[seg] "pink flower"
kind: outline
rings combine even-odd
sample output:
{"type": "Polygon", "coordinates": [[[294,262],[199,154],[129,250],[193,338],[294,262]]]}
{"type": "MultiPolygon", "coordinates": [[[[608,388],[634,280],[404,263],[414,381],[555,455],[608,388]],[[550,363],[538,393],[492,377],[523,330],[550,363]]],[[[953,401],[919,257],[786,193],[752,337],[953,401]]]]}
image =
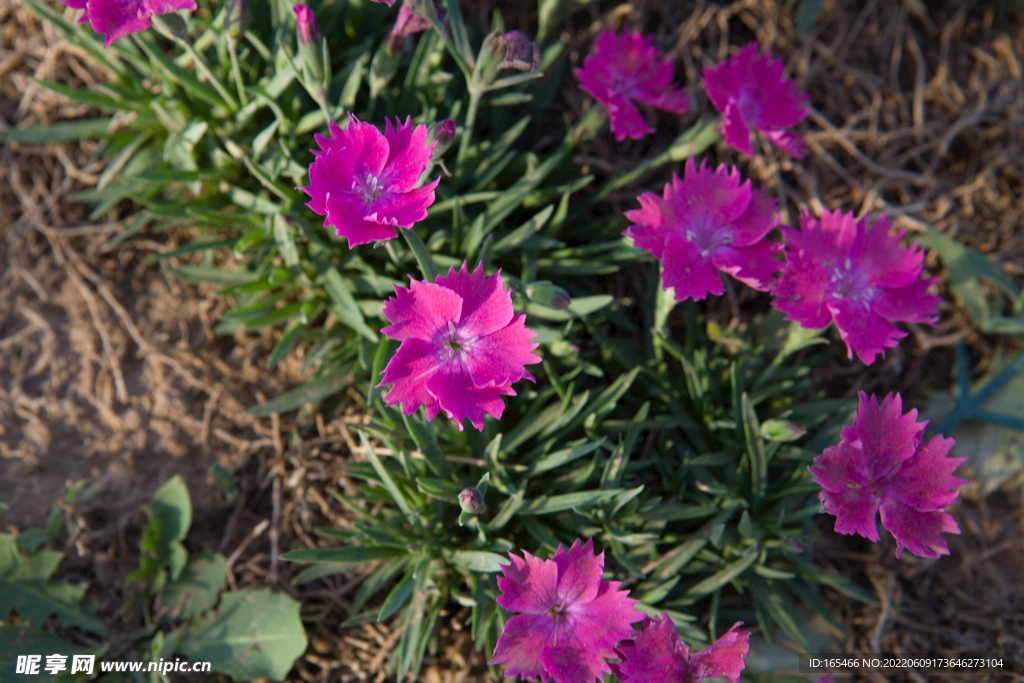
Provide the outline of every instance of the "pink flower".
{"type": "Polygon", "coordinates": [[[392,324],[380,330],[389,338],[402,341],[399,348],[385,369],[379,385],[394,384],[384,401],[388,405],[401,403],[404,415],[411,415],[423,404],[429,421],[442,410],[463,430],[462,421],[466,416],[477,430],[482,430],[484,413],[499,419],[504,409],[502,395],[517,395],[510,385],[524,377],[536,381],[522,366],[541,362],[541,358],[530,352],[539,345],[528,341],[536,335],[524,327],[525,315],[514,315],[510,292],[503,289],[499,272],[489,278],[485,277],[482,263],[470,274],[465,261],[458,273],[451,267],[447,276],[438,276],[433,284],[412,279],[409,289],[395,287],[396,297],[385,302],[383,314],[392,324]]]}
{"type": "Polygon", "coordinates": [[[674,287],[676,300],[704,299],[708,293],[720,295],[725,292],[719,271],[729,274],[756,289],[765,290],[771,286],[773,275],[783,265],[771,256],[783,246],[762,240],[776,224],[774,200],[753,189],[749,180],[741,184],[739,171],[721,164],[715,172],[706,167],[706,160],[698,170],[692,157],[686,161],[684,181],[674,174],[672,182],[664,187],[663,199],[652,193],[644,193],[638,198],[642,208],[625,212],[625,216],[634,223],[623,234],[632,238],[635,244],[661,260],[663,288],[674,287]]]}
{"type": "Polygon", "coordinates": [[[887,347],[895,347],[898,339],[907,336],[889,321],[932,323],[937,319],[938,296],[927,294],[926,289],[939,279],[919,279],[924,253],[918,249],[900,249],[899,242],[905,231],[889,235],[892,223],[882,216],[868,229],[865,218],[855,222],[853,214],[825,211],[819,221],[806,211],[800,217],[801,231],[782,227],[786,243],[786,263],[774,292],[773,305],[806,328],[824,328],[833,320],[848,348],[848,358],[852,359],[854,352],[868,366],[887,347]]]}
{"type": "Polygon", "coordinates": [[[310,186],[299,188],[312,198],[306,205],[319,215],[325,216],[324,227],[333,226],[337,235],[348,237],[349,247],[394,237],[398,234],[394,226],[408,228],[427,216],[427,209],[435,199],[434,190],[441,178],[421,187],[414,187],[429,160],[433,145],[426,145],[427,127],[421,124],[413,128],[408,117],[404,125],[396,118],[395,130],[387,120],[383,136],[375,126],[361,122],[350,114],[348,127],[344,130],[331,120],[329,124],[331,138],[313,135],[323,151],[312,150],[316,158],[310,166],[310,186]]]}
{"type": "Polygon", "coordinates": [[[757,56],[758,43],[754,42],[747,45],[735,52],[729,61],[712,68],[705,67],[703,73],[704,88],[716,109],[724,114],[722,128],[726,143],[753,157],[749,127],[753,126],[773,144],[796,158],[803,158],[802,136],[784,130],[802,120],[808,115],[807,96],[798,93],[795,81],[783,77],[784,66],[781,60],[772,61],[770,49],[765,56],[757,56]]]}
{"type": "Polygon", "coordinates": [[[660,60],[661,50],[652,46],[653,36],[644,36],[639,33],[633,34],[627,26],[619,37],[610,26],[598,36],[595,42],[593,52],[584,59],[583,67],[574,69],[574,74],[580,83],[580,87],[604,105],[608,112],[612,131],[619,142],[627,136],[637,140],[654,131],[643,119],[633,101],[674,113],[685,113],[691,110],[692,101],[681,88],[672,85],[674,67],[670,60],[660,60]]]}
{"type": "Polygon", "coordinates": [[[628,640],[623,641],[614,649],[621,661],[610,666],[621,683],[696,683],[707,677],[724,678],[733,683],[738,683],[749,648],[749,633],[737,631],[742,622],[735,623],[731,629],[709,647],[691,655],[688,646],[681,642],[672,620],[663,612],[657,619],[646,617],[636,633],[628,640]]]}
{"type": "Polygon", "coordinates": [[[300,3],[294,6],[292,10],[296,13],[298,33],[301,45],[308,45],[313,42],[320,43],[320,36],[313,11],[308,5],[300,3]]]}
{"type": "Polygon", "coordinates": [[[551,560],[540,560],[524,550],[522,559],[510,553],[510,565],[502,566],[503,576],[496,579],[502,592],[496,599],[497,603],[508,611],[521,613],[510,618],[498,639],[490,664],[506,663],[505,678],[520,675],[524,679],[539,677],[546,682],[553,678],[556,683],[593,683],[611,670],[605,658],[615,657],[614,646],[633,631],[630,624],[643,618],[643,614],[632,607],[638,600],[627,598],[629,591],[619,590],[620,582],[603,581],[604,553],[594,556],[592,539],[582,546],[578,539],[567,552],[560,544],[551,560]]]}
{"type": "Polygon", "coordinates": [[[197,6],[194,0],[61,0],[67,7],[85,10],[78,23],[89,23],[94,31],[105,35],[105,47],[109,47],[113,42],[130,33],[141,32],[151,27],[153,15],[161,15],[183,10],[196,10],[197,6]]]}
{"type": "Polygon", "coordinates": [[[934,558],[950,553],[941,532],[960,534],[956,521],[942,509],[957,500],[959,487],[970,482],[951,475],[966,458],[946,458],[954,443],[953,439],[936,436],[924,443],[921,438],[928,421],[916,423],[917,409],[902,415],[902,400],[899,394],[886,396],[880,407],[875,396],[869,401],[865,392],[859,392],[859,405],[852,428],[844,426],[839,444],[825,449],[809,470],[824,490],[819,495],[825,511],[836,516],[835,531],[844,534],[859,534],[875,542],[879,540],[875,513],[880,512],[883,526],[891,532],[897,541],[897,558],[904,547],[918,556],[934,558]]]}
{"type": "MultiPolygon", "coordinates": [[[[387,39],[388,44],[392,51],[398,51],[406,37],[431,28],[431,22],[413,11],[407,2],[403,2],[401,6],[395,23],[387,39]]],[[[444,22],[446,12],[445,8],[437,5],[435,0],[435,11],[440,21],[444,22]]],[[[391,0],[389,6],[395,1],[391,0]]],[[[384,0],[373,0],[379,2],[384,0]]]]}

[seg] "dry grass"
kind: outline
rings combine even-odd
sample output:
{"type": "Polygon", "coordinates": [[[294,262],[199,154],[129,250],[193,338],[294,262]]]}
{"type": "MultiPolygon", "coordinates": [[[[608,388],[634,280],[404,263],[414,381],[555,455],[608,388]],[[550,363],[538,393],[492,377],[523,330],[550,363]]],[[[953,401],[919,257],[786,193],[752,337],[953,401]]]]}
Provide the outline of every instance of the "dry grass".
{"type": "MultiPolygon", "coordinates": [[[[299,567],[278,560],[285,550],[320,545],[314,527],[347,523],[327,490],[352,488],[339,463],[360,456],[348,429],[363,418],[355,412],[318,425],[317,438],[301,441],[289,419],[244,417],[243,409],[300,382],[301,352],[270,372],[262,366],[275,335],[215,339],[212,328],[226,306],[210,289],[182,285],[145,259],[169,243],[136,237],[112,248],[105,243],[127,225],[128,205],[94,222],[67,195],[94,184],[102,168],[88,144],[0,147],[0,498],[11,507],[5,522],[12,528],[40,523],[68,482],[83,478],[103,486],[105,493],[74,511],[82,530],[67,542],[63,574],[93,582],[89,597],[114,624],[126,597],[113,587],[138,564],[135,550],[144,519],[138,508],[165,479],[180,472],[188,482],[196,510],[191,548],[216,549],[230,558],[233,587],[272,585],[301,598],[311,648],[296,666],[296,681],[383,681],[381,666],[399,636],[384,623],[340,630],[361,575],[352,573],[291,587],[299,567]],[[229,505],[206,474],[214,462],[236,470],[241,496],[229,505]]],[[[994,2],[968,2],[921,17],[914,2],[826,2],[826,13],[808,37],[797,36],[784,3],[754,0],[726,4],[640,0],[632,4],[591,6],[566,27],[573,59],[580,61],[602,25],[624,21],[653,34],[678,62],[677,76],[697,89],[701,67],[727,56],[728,47],[756,38],[782,56],[816,107],[803,127],[810,149],[802,162],[771,151],[751,161],[720,146],[715,152],[778,197],[790,223],[803,207],[887,212],[912,231],[927,223],[987,254],[1024,285],[1024,28],[1019,21],[997,27],[994,2]]],[[[937,561],[893,558],[892,549],[828,535],[817,552],[821,561],[874,587],[888,609],[870,609],[831,597],[849,629],[849,651],[925,654],[953,649],[1014,652],[1024,662],[1023,510],[1018,496],[1001,495],[953,508],[964,534],[950,538],[951,556],[937,561]]],[[[88,110],[32,83],[30,76],[85,87],[103,77],[87,58],[14,0],[0,0],[0,126],[82,117],[88,110]]],[[[1013,343],[976,334],[958,305],[946,303],[938,330],[921,329],[867,373],[855,364],[837,363],[823,378],[836,394],[948,386],[950,343],[966,337],[973,351],[975,375],[985,370],[993,345],[1013,343]]],[[[464,627],[465,613],[453,613],[442,626],[440,652],[428,658],[420,680],[435,683],[487,680],[485,670],[464,627]]],[[[680,132],[678,119],[648,110],[645,115],[660,133],[647,140],[617,144],[607,133],[579,153],[597,175],[628,167],[661,150],[680,132]]],[[[947,680],[929,671],[875,674],[875,681],[947,680]]],[[[616,212],[635,207],[636,186],[609,198],[616,212]]],[[[565,105],[577,115],[587,106],[586,96],[570,88],[565,105]]],[[[535,20],[529,14],[505,11],[510,29],[535,20]]],[[[668,170],[641,179],[645,188],[659,188],[668,170]]],[[[750,301],[742,290],[729,308],[743,311],[750,301]]]]}

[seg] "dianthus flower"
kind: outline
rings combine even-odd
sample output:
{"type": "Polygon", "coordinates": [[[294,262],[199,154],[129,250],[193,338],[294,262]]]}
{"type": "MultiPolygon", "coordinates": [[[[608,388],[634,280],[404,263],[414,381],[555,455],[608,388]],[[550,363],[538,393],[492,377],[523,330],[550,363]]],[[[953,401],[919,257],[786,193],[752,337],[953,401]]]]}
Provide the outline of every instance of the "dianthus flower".
{"type": "Polygon", "coordinates": [[[350,114],[348,128],[342,129],[332,120],[329,124],[331,138],[313,135],[323,151],[311,150],[316,157],[310,166],[310,186],[299,188],[312,198],[306,205],[316,213],[325,217],[324,227],[333,226],[337,235],[347,237],[350,247],[398,236],[395,226],[407,229],[427,216],[427,209],[435,199],[434,190],[441,178],[416,189],[416,183],[429,161],[433,145],[426,145],[428,127],[422,124],[413,128],[408,117],[403,125],[397,118],[394,131],[388,119],[384,135],[373,125],[361,122],[350,114]]]}
{"type": "Polygon", "coordinates": [[[646,617],[637,631],[627,640],[622,641],[614,650],[622,661],[610,664],[620,683],[697,683],[707,677],[724,678],[732,683],[738,683],[749,648],[749,633],[738,631],[743,622],[738,622],[718,640],[707,648],[691,655],[688,646],[681,642],[672,620],[663,613],[657,618],[646,617]]]}
{"type": "Polygon", "coordinates": [[[88,22],[94,31],[105,35],[105,48],[109,48],[112,43],[125,35],[143,31],[151,27],[152,16],[166,14],[182,10],[196,10],[197,6],[194,0],[62,0],[63,4],[71,8],[85,10],[78,21],[84,23],[88,22]]]}
{"type": "Polygon", "coordinates": [[[661,260],[663,288],[674,287],[676,300],[703,300],[709,293],[720,296],[725,291],[719,271],[729,274],[756,289],[765,290],[771,286],[773,275],[783,265],[771,256],[783,247],[762,239],[776,224],[776,202],[753,189],[749,180],[741,184],[739,171],[722,165],[712,172],[703,160],[698,170],[692,157],[686,161],[684,181],[674,174],[672,182],[665,186],[662,199],[651,193],[644,193],[637,198],[643,208],[626,211],[625,216],[634,223],[622,233],[633,239],[634,244],[661,260]]]}
{"type": "Polygon", "coordinates": [[[757,42],[747,45],[735,52],[729,61],[712,68],[705,66],[702,79],[705,90],[716,109],[724,114],[722,127],[725,143],[753,157],[749,127],[753,126],[773,144],[796,158],[803,158],[802,136],[784,130],[808,116],[807,96],[798,93],[796,83],[783,77],[784,67],[781,59],[772,61],[770,51],[764,56],[757,56],[757,42]]]}
{"type": "Polygon", "coordinates": [[[520,675],[525,679],[539,677],[546,682],[553,678],[556,683],[593,683],[611,670],[605,658],[615,657],[614,646],[632,632],[631,624],[643,618],[643,614],[632,607],[638,600],[628,598],[629,590],[618,590],[621,582],[603,581],[604,553],[594,556],[592,539],[582,546],[578,539],[567,552],[560,544],[551,560],[541,560],[523,550],[524,560],[510,553],[510,564],[502,566],[503,577],[496,578],[502,593],[495,600],[500,606],[516,614],[509,619],[497,642],[490,664],[506,663],[505,678],[520,675]]]}
{"type": "Polygon", "coordinates": [[[919,279],[924,255],[922,249],[900,249],[899,242],[905,231],[889,235],[892,224],[886,217],[879,217],[869,228],[864,217],[857,222],[852,215],[838,211],[825,211],[819,221],[806,211],[800,217],[801,230],[782,227],[786,245],[786,263],[774,292],[774,306],[805,328],[824,328],[833,320],[848,349],[848,357],[852,360],[854,351],[863,363],[870,365],[886,347],[896,347],[897,339],[908,336],[889,321],[934,323],[940,297],[927,294],[926,289],[939,278],[919,279]]]}
{"type": "Polygon", "coordinates": [[[485,278],[482,262],[470,273],[465,262],[459,271],[450,268],[447,276],[438,276],[433,284],[411,279],[409,290],[395,286],[396,297],[385,302],[382,314],[392,324],[381,329],[383,334],[402,343],[388,365],[378,386],[394,384],[384,400],[387,405],[402,403],[403,414],[411,415],[423,404],[429,421],[442,410],[463,430],[462,421],[466,416],[477,430],[482,430],[484,413],[499,419],[504,407],[502,395],[517,395],[510,385],[524,377],[536,381],[522,366],[541,362],[541,358],[530,352],[539,345],[528,341],[536,334],[524,327],[525,315],[514,315],[510,290],[504,290],[499,273],[485,278]]]}
{"type": "Polygon", "coordinates": [[[625,27],[620,37],[612,28],[605,29],[596,39],[592,53],[584,59],[583,67],[574,69],[574,74],[580,83],[580,87],[604,105],[609,114],[611,130],[620,142],[626,137],[639,139],[654,130],[644,121],[633,101],[674,113],[685,113],[690,110],[692,102],[682,89],[672,85],[674,67],[672,61],[660,59],[661,50],[652,46],[653,36],[644,36],[625,27]]]}
{"type": "Polygon", "coordinates": [[[902,415],[902,399],[899,394],[886,396],[880,405],[873,395],[870,400],[862,390],[852,428],[844,426],[839,444],[825,449],[809,469],[823,489],[819,495],[825,511],[836,516],[835,531],[844,534],[858,534],[875,542],[879,540],[876,516],[880,511],[882,525],[892,533],[897,543],[896,557],[905,548],[915,555],[934,558],[950,552],[941,532],[960,534],[956,520],[942,509],[957,500],[959,487],[970,482],[951,475],[966,458],[946,458],[955,441],[940,435],[922,443],[922,436],[928,421],[916,423],[917,409],[902,415]]]}

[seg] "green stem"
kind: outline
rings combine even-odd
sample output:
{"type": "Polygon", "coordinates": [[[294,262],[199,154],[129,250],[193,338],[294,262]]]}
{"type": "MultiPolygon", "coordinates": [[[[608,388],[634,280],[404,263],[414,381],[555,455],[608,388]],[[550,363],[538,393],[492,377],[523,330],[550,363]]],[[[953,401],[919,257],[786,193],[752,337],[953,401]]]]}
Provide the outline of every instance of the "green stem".
{"type": "Polygon", "coordinates": [[[232,72],[234,77],[236,88],[242,108],[248,104],[248,99],[245,93],[244,85],[242,81],[235,43],[234,39],[227,37],[227,45],[231,61],[232,72]]]}
{"type": "Polygon", "coordinates": [[[483,91],[475,87],[470,82],[470,99],[458,152],[455,171],[454,183],[454,187],[458,187],[463,175],[464,162],[471,144],[480,101],[483,91]]]}

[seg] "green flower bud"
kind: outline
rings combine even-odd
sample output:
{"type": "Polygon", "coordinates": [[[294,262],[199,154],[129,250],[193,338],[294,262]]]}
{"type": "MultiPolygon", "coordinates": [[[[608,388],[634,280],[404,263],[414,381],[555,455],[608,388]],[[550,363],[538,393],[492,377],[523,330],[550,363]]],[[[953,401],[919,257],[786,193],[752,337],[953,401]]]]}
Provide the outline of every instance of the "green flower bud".
{"type": "Polygon", "coordinates": [[[313,11],[307,5],[300,3],[293,7],[297,20],[297,27],[298,49],[305,65],[316,82],[323,82],[323,46],[313,11]]]}
{"type": "Polygon", "coordinates": [[[568,292],[562,288],[554,285],[548,281],[540,281],[531,283],[526,286],[526,293],[528,298],[538,304],[555,309],[563,309],[569,306],[571,302],[571,298],[568,292]]]}
{"type": "Polygon", "coordinates": [[[456,132],[456,125],[452,119],[446,119],[432,123],[428,129],[427,144],[428,147],[436,141],[436,145],[431,152],[431,158],[439,158],[449,149],[455,140],[456,132]]]}
{"type": "Polygon", "coordinates": [[[458,498],[460,506],[463,512],[470,515],[477,515],[484,511],[486,507],[481,493],[477,488],[471,487],[465,489],[460,493],[458,498]]]}

